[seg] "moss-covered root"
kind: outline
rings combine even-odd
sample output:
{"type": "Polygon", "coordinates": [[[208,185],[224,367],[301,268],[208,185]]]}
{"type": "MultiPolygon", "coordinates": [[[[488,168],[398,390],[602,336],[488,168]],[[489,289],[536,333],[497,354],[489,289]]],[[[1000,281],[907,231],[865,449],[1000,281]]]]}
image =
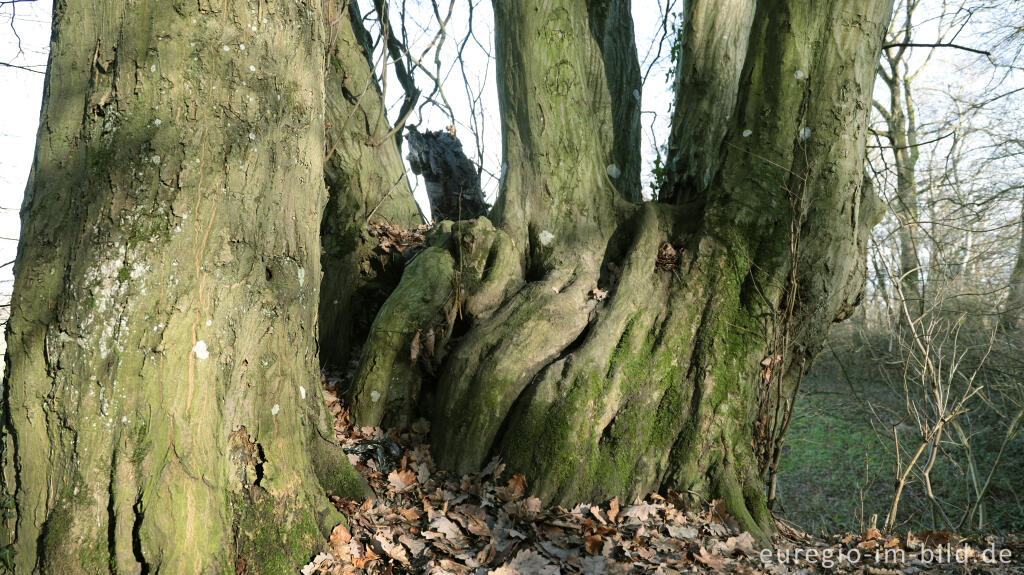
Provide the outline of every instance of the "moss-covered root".
{"type": "Polygon", "coordinates": [[[485,316],[506,297],[521,276],[517,255],[508,236],[495,228],[485,217],[474,220],[454,223],[442,221],[428,239],[429,245],[408,265],[398,285],[379,311],[363,349],[349,399],[354,421],[362,425],[404,426],[420,415],[419,404],[424,382],[444,357],[447,341],[457,321],[468,323],[485,316]]]}
{"type": "Polygon", "coordinates": [[[327,494],[361,500],[375,498],[375,494],[366,481],[355,469],[348,459],[340,445],[318,435],[314,435],[310,442],[310,457],[312,466],[319,482],[327,494]]]}
{"type": "Polygon", "coordinates": [[[234,564],[224,571],[235,573],[247,573],[251,575],[271,575],[294,572],[297,565],[302,565],[322,545],[323,539],[337,523],[345,521],[342,516],[322,498],[324,504],[311,507],[310,502],[290,497],[274,497],[260,489],[249,494],[234,494],[230,500],[234,518],[234,537],[235,555],[234,564]]]}
{"type": "Polygon", "coordinates": [[[767,507],[765,494],[758,475],[750,469],[747,473],[740,473],[735,464],[726,462],[716,473],[713,496],[724,500],[727,510],[737,521],[742,529],[749,532],[761,546],[771,545],[771,535],[775,531],[773,518],[767,507]]]}

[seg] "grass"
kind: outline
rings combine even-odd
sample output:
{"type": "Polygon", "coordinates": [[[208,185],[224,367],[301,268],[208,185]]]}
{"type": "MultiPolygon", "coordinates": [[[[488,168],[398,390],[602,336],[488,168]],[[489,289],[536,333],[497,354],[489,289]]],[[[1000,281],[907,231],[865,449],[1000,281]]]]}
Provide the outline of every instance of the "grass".
{"type": "MultiPolygon", "coordinates": [[[[890,425],[898,422],[892,414],[884,424],[871,412],[897,414],[903,409],[903,398],[884,383],[881,362],[869,355],[863,346],[836,345],[835,354],[826,349],[804,380],[781,459],[776,514],[810,532],[863,531],[877,514],[877,526],[881,528],[892,500],[896,461],[890,425]]],[[[984,503],[988,519],[981,530],[991,534],[1024,531],[1024,475],[1018,471],[1024,466],[1024,433],[1010,444],[984,503]]],[[[946,443],[931,475],[933,487],[947,514],[958,520],[968,499],[969,486],[963,450],[946,443]]],[[[933,515],[920,480],[908,484],[900,504],[896,527],[899,531],[943,528],[933,515]]],[[[985,473],[998,448],[997,434],[1000,423],[984,413],[982,405],[966,416],[972,418],[981,470],[985,473]]],[[[902,436],[912,440],[915,430],[905,423],[900,426],[902,436]]]]}

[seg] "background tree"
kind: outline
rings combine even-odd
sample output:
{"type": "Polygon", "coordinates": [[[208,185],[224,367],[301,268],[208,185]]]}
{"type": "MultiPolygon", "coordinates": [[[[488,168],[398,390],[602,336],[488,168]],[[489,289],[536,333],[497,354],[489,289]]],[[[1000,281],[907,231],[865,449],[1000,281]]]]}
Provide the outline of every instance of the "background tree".
{"type": "MultiPolygon", "coordinates": [[[[1018,491],[1016,475],[1008,471],[1021,456],[1020,427],[1022,376],[1018,334],[1006,328],[1014,292],[1013,272],[1019,248],[1021,197],[1019,66],[1019,3],[965,1],[950,3],[899,1],[883,49],[875,95],[869,174],[889,209],[872,235],[872,273],[864,313],[832,339],[834,354],[810,376],[809,406],[828,409],[828,415],[805,412],[801,432],[820,424],[857,438],[860,424],[867,444],[840,485],[859,484],[861,498],[836,514],[827,529],[848,527],[859,512],[863,529],[874,511],[883,515],[888,526],[957,530],[1016,530],[1022,508],[1008,494],[1018,491]],[[847,407],[834,390],[836,380],[844,381],[853,395],[847,407]],[[886,509],[873,506],[870,501],[886,501],[886,509]]],[[[816,472],[810,464],[805,471],[789,468],[791,496],[784,501],[795,521],[821,524],[821,513],[806,514],[834,496],[835,491],[814,496],[815,486],[805,481],[816,472]]],[[[806,461],[811,449],[794,447],[791,462],[806,461]]],[[[818,451],[823,460],[838,455],[818,451]]]]}

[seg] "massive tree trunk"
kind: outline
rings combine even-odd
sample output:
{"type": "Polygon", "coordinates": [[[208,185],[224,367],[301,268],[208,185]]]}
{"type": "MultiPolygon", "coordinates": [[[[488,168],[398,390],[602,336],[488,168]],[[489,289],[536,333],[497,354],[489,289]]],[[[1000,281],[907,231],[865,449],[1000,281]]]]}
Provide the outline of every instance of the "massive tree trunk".
{"type": "Polygon", "coordinates": [[[340,519],[323,495],[325,489],[341,494],[362,493],[357,476],[334,441],[320,393],[315,333],[320,273],[319,225],[324,203],[324,31],[320,3],[105,2],[58,2],[36,156],[22,211],[23,222],[8,334],[8,373],[4,381],[2,485],[13,512],[5,515],[4,542],[13,546],[16,573],[285,573],[308,558],[321,534],[340,519]]]}
{"type": "Polygon", "coordinates": [[[636,171],[621,165],[605,130],[623,112],[614,106],[636,87],[611,80],[636,63],[631,38],[610,42],[599,30],[631,35],[630,26],[611,27],[598,19],[623,12],[628,0],[495,3],[496,46],[504,148],[503,181],[492,219],[440,224],[375,319],[352,390],[353,416],[361,423],[403,423],[420,413],[433,419],[433,450],[440,464],[461,472],[477,469],[495,454],[526,475],[533,491],[549,502],[570,503],[670,489],[695,498],[724,497],[731,512],[759,537],[770,529],[762,475],[777,453],[787,405],[831,323],[847,317],[858,302],[864,282],[867,232],[880,213],[876,198],[861,187],[865,132],[876,63],[892,0],[862,2],[736,1],[726,9],[699,1],[687,3],[677,71],[677,98],[669,165],[675,171],[660,203],[634,204],[623,199],[621,178],[636,171]]]}

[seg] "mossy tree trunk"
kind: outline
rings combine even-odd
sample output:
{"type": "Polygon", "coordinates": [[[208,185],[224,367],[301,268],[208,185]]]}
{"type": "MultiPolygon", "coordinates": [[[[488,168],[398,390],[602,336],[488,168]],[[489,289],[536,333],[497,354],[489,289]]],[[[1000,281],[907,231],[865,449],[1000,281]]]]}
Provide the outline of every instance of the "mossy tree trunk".
{"type": "Polygon", "coordinates": [[[366,233],[369,221],[383,222],[408,228],[424,222],[413,197],[402,159],[386,117],[382,96],[370,64],[369,44],[357,4],[351,0],[325,0],[328,36],[328,55],[326,75],[326,113],[327,133],[324,169],[329,198],[323,217],[321,232],[323,250],[322,261],[324,273],[321,289],[319,342],[322,362],[343,366],[352,354],[352,348],[360,343],[359,336],[366,333],[381,303],[400,278],[403,262],[400,254],[377,254],[374,250],[378,242],[366,233]]]}
{"type": "MultiPolygon", "coordinates": [[[[598,31],[612,29],[599,17],[620,12],[628,1],[564,0],[557,2],[495,2],[496,46],[504,148],[503,181],[492,219],[441,225],[430,238],[431,246],[413,261],[374,322],[352,393],[353,414],[360,423],[403,422],[421,412],[432,419],[433,447],[438,462],[459,472],[476,469],[499,454],[548,502],[570,503],[670,489],[699,498],[723,497],[740,522],[762,537],[771,529],[761,474],[777,452],[786,407],[831,323],[847,317],[859,300],[864,281],[867,232],[878,216],[877,199],[861,187],[867,119],[874,72],[892,0],[803,2],[797,1],[687,2],[680,48],[669,184],[658,203],[630,204],[618,179],[637,170],[612,163],[615,145],[602,131],[620,115],[613,104],[636,87],[608,80],[634,64],[636,56],[619,52],[633,40],[610,43],[598,31]],[[423,373],[423,386],[409,387],[399,374],[423,373]]],[[[620,19],[617,34],[633,34],[620,19]]]]}
{"type": "Polygon", "coordinates": [[[36,155],[22,210],[23,225],[8,334],[8,372],[4,381],[2,485],[10,508],[3,533],[17,573],[230,573],[285,573],[309,558],[324,531],[341,519],[323,495],[361,493],[357,476],[335,443],[320,393],[315,335],[320,273],[319,225],[324,204],[324,28],[320,2],[102,2],[58,2],[36,155]]]}

